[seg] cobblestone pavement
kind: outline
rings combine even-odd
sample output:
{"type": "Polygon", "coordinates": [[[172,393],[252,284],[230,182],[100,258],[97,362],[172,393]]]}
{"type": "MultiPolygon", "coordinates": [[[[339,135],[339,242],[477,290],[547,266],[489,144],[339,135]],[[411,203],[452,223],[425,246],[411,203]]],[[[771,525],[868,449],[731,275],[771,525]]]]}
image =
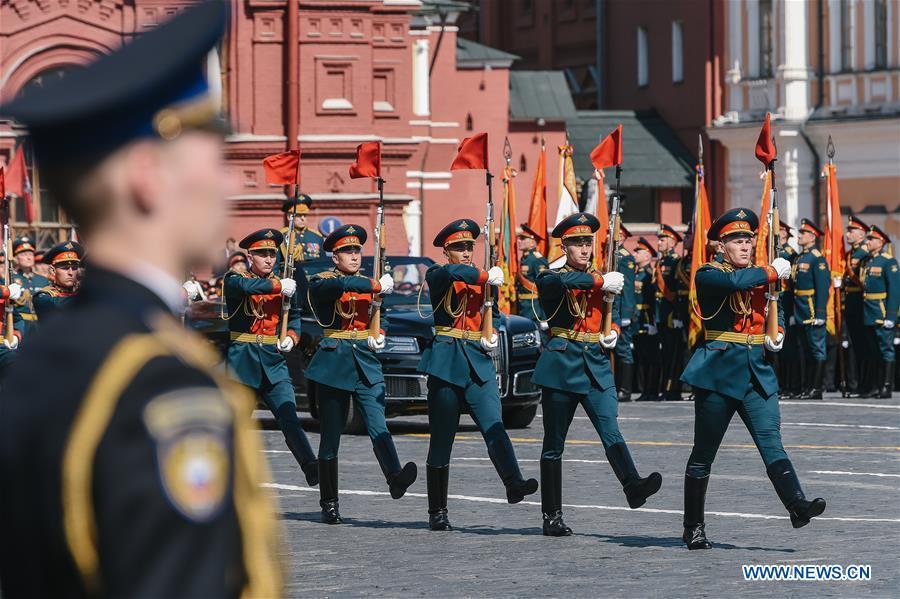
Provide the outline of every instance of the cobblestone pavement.
{"type": "MultiPolygon", "coordinates": [[[[642,475],[656,469],[663,474],[663,488],[640,510],[630,510],[588,419],[580,408],[569,434],[565,460],[563,501],[566,520],[577,534],[568,538],[543,538],[538,493],[519,505],[507,506],[503,488],[489,460],[481,437],[467,416],[456,441],[451,469],[449,510],[454,532],[428,531],[424,463],[427,450],[427,420],[423,417],[397,419],[390,423],[402,461],[415,460],[421,475],[404,499],[391,500],[366,436],[343,436],[341,451],[341,511],[347,523],[335,527],[319,523],[318,490],[307,488],[280,435],[263,417],[265,439],[286,540],[287,592],[290,596],[568,597],[797,596],[897,596],[900,585],[900,395],[890,400],[844,400],[836,395],[819,402],[782,401],[783,439],[808,496],[827,498],[827,512],[803,529],[794,530],[767,477],[761,460],[741,420],[736,416],[715,462],[707,499],[707,528],[714,550],[688,552],[681,543],[683,473],[692,442],[692,402],[620,404],[620,425],[642,475]],[[746,582],[742,576],[742,564],[871,564],[870,582],[746,582]]],[[[542,430],[540,413],[529,429],[510,431],[525,474],[537,478],[542,430]]],[[[303,422],[317,445],[316,423],[308,419],[303,422]]]]}

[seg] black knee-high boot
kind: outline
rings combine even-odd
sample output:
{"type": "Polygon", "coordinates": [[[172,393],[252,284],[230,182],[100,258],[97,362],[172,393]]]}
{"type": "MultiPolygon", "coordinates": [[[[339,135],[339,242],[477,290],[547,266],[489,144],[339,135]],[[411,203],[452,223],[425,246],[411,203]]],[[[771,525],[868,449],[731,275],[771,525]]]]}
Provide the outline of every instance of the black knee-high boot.
{"type": "Polygon", "coordinates": [[[572,536],[572,530],[563,522],[561,493],[562,483],[562,461],[542,459],[540,463],[541,479],[540,483],[543,523],[543,536],[572,536]]]}
{"type": "Polygon", "coordinates": [[[696,478],[686,475],[684,483],[684,515],[683,524],[684,528],[683,539],[689,550],[708,549],[712,547],[705,534],[705,497],[709,480],[709,476],[702,478],[696,478]]]}
{"type": "Polygon", "coordinates": [[[882,361],[882,371],[883,375],[880,388],[877,397],[882,399],[891,398],[893,389],[895,362],[882,361]]]}
{"type": "Polygon", "coordinates": [[[508,503],[514,504],[523,500],[525,496],[535,493],[538,488],[538,481],[534,479],[524,479],[519,468],[511,441],[504,433],[503,438],[489,449],[489,455],[506,489],[508,503]]]}
{"type": "Polygon", "coordinates": [[[619,402],[631,402],[632,384],[633,372],[634,364],[621,361],[617,363],[617,373],[619,380],[617,384],[618,391],[617,396],[619,402]]]}
{"type": "Polygon", "coordinates": [[[413,462],[409,462],[401,468],[394,443],[389,435],[382,435],[373,440],[373,450],[388,484],[392,499],[400,499],[417,478],[417,465],[413,462]]]}
{"type": "Polygon", "coordinates": [[[323,523],[330,524],[338,524],[343,522],[339,510],[338,487],[338,458],[326,460],[319,460],[320,497],[321,517],[323,523]]]}
{"type": "Polygon", "coordinates": [[[449,474],[449,465],[442,467],[436,467],[426,464],[426,472],[427,490],[429,510],[429,528],[434,531],[447,531],[452,530],[448,517],[447,505],[449,474]]]}
{"type": "Polygon", "coordinates": [[[824,512],[826,505],[825,499],[817,498],[811,501],[806,499],[795,471],[789,459],[781,459],[767,466],[767,473],[780,499],[789,513],[793,528],[799,528],[808,524],[812,518],[824,512]]]}
{"type": "Polygon", "coordinates": [[[291,404],[284,404],[275,412],[276,422],[283,434],[287,445],[292,454],[304,473],[307,484],[312,487],[317,485],[319,481],[318,466],[317,460],[306,435],[301,426],[296,414],[296,407],[291,404]]]}
{"type": "Polygon", "coordinates": [[[653,472],[646,478],[640,477],[627,447],[625,443],[617,443],[606,449],[606,456],[624,490],[629,506],[633,509],[641,507],[648,497],[653,495],[660,489],[662,481],[661,475],[657,472],[653,472]]]}

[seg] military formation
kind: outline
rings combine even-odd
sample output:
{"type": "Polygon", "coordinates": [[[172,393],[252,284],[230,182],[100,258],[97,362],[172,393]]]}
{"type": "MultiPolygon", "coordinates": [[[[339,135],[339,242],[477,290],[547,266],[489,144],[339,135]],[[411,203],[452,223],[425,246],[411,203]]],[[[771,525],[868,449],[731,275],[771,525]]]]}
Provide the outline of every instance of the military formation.
{"type": "MultiPolygon", "coordinates": [[[[395,286],[392,274],[369,277],[360,270],[367,231],[358,224],[343,225],[324,238],[307,227],[311,198],[299,194],[283,207],[295,213],[294,228],[263,227],[240,240],[247,262],[232,262],[222,281],[222,314],[230,341],[224,360],[178,320],[186,304],[203,296],[195,279],[180,283],[193,266],[210,258],[225,225],[220,198],[229,195],[221,155],[226,128],[205,77],[205,58],[227,29],[226,3],[201,3],[81,71],[0,109],[29,128],[45,182],[85,234],[86,244],[66,240],[43,254],[49,278],[35,274],[33,240],[21,237],[12,247],[18,270],[0,288],[5,313],[2,347],[4,416],[0,423],[0,537],[18,540],[0,547],[0,579],[4,596],[92,594],[162,596],[277,596],[280,591],[279,538],[272,501],[262,485],[270,476],[249,416],[258,400],[270,410],[307,485],[318,486],[322,523],[340,525],[339,446],[348,411],[357,406],[391,497],[400,500],[419,475],[415,460],[402,464],[385,419],[385,384],[377,353],[388,341],[374,318],[395,286]],[[321,432],[316,452],[297,416],[294,388],[285,356],[297,350],[303,331],[299,303],[304,297],[324,334],[305,371],[318,404],[321,432]],[[302,261],[328,253],[335,267],[306,278],[302,261]],[[301,265],[293,274],[283,267],[291,257],[301,265]]],[[[549,234],[563,249],[560,264],[552,268],[534,246],[548,232],[521,227],[517,312],[533,320],[544,344],[532,381],[541,388],[543,435],[539,480],[525,476],[502,421],[495,361],[498,289],[506,282],[503,269],[473,262],[481,225],[466,217],[449,222],[432,241],[444,258],[426,271],[435,329],[417,369],[427,377],[429,444],[425,464],[429,530],[450,532],[449,495],[451,455],[462,412],[471,413],[510,505],[539,492],[543,535],[562,537],[574,534],[563,518],[562,483],[566,436],[579,404],[591,420],[629,508],[641,508],[664,484],[658,471],[642,477],[617,422],[619,401],[694,400],[695,436],[684,474],[683,540],[687,549],[710,549],[703,511],[715,454],[735,412],[741,417],[760,451],[767,473],[795,528],[824,513],[825,499],[807,499],[781,440],[779,402],[781,394],[817,400],[828,385],[827,299],[830,288],[844,293],[856,396],[891,396],[894,374],[894,329],[900,301],[900,274],[885,232],[851,217],[846,238],[852,247],[846,274],[833,278],[816,246],[822,232],[808,219],[799,227],[799,252],[787,244],[791,228],[782,226],[783,250],[766,265],[752,262],[759,217],[750,209],[736,208],[718,216],[708,231],[713,257],[695,272],[696,306],[690,300],[691,256],[678,253],[684,235],[663,223],[654,243],[640,236],[629,251],[614,243],[616,269],[596,268],[598,218],[582,211],[566,217],[549,234]],[[777,335],[770,336],[765,325],[770,286],[780,286],[777,335]],[[687,332],[694,315],[705,325],[695,348],[687,345],[687,332]]],[[[632,235],[622,226],[620,243],[632,235]]]]}

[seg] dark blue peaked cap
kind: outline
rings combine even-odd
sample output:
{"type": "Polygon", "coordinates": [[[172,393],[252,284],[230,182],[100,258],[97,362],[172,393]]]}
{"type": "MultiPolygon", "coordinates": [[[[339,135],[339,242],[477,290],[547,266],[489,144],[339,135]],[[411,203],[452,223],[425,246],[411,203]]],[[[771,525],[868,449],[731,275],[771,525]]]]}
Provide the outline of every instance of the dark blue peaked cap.
{"type": "Polygon", "coordinates": [[[41,89],[30,90],[0,108],[0,115],[10,117],[28,127],[39,164],[70,163],[90,164],[129,142],[142,137],[173,139],[184,130],[202,128],[225,130],[224,124],[209,94],[206,72],[206,57],[222,36],[228,16],[228,6],[224,0],[206,0],[185,10],[173,19],[138,37],[132,42],[81,69],[76,69],[41,89]]]}

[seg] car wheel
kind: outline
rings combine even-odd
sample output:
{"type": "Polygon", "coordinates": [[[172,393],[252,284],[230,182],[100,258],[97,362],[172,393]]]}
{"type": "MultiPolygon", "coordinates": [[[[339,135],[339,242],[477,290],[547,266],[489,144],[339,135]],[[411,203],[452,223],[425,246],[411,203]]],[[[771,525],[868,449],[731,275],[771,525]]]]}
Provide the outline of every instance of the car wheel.
{"type": "Polygon", "coordinates": [[[502,417],[504,425],[507,429],[518,429],[527,428],[535,418],[537,409],[537,404],[528,407],[510,408],[503,410],[502,417]]]}
{"type": "Polygon", "coordinates": [[[352,400],[348,402],[348,412],[345,419],[345,426],[343,432],[344,434],[355,435],[360,435],[366,433],[366,428],[360,412],[356,407],[355,402],[352,400]]]}

